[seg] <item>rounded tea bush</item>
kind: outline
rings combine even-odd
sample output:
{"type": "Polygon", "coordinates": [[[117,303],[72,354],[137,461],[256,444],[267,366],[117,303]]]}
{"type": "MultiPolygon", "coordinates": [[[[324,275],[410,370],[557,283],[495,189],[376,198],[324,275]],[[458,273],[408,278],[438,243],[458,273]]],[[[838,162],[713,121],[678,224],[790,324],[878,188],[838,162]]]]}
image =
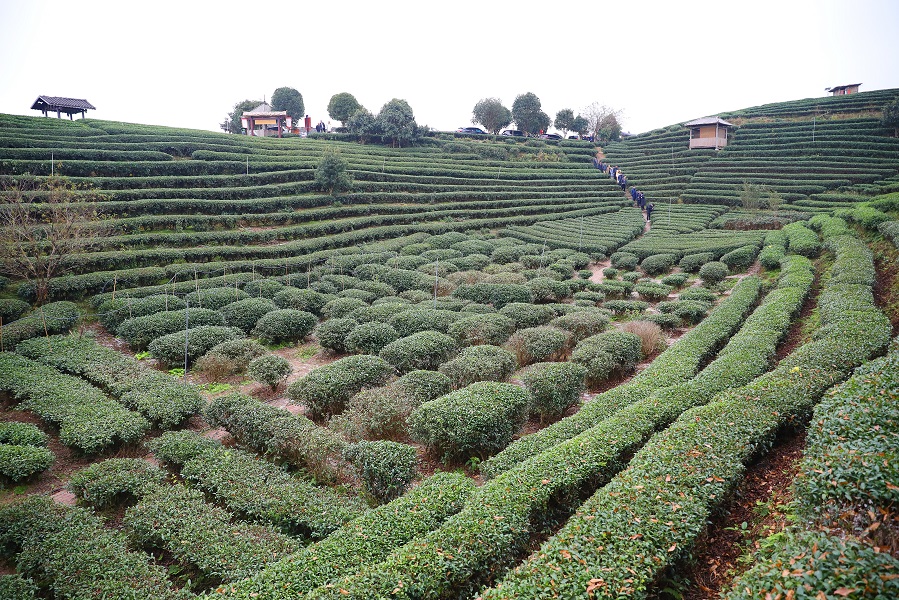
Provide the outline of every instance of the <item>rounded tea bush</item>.
{"type": "Polygon", "coordinates": [[[529,303],[533,301],[533,295],[530,288],[525,285],[513,283],[477,283],[470,285],[460,285],[453,291],[452,296],[482,304],[492,304],[495,308],[500,309],[511,303],[529,303]]]}
{"type": "Polygon", "coordinates": [[[344,358],[322,367],[316,369],[288,386],[288,395],[293,401],[307,406],[313,419],[319,419],[341,413],[347,401],[355,394],[364,388],[381,385],[392,375],[393,370],[390,364],[381,358],[369,355],[357,355],[344,358]]]}
{"type": "Polygon", "coordinates": [[[275,304],[281,308],[288,308],[308,312],[320,316],[322,309],[328,300],[328,297],[321,293],[312,290],[306,289],[286,288],[275,295],[272,299],[275,304]]]}
{"type": "Polygon", "coordinates": [[[273,391],[277,390],[278,386],[291,374],[293,370],[288,360],[280,356],[273,354],[266,354],[252,360],[249,364],[247,370],[247,375],[255,381],[269,385],[273,391]]]}
{"type": "Polygon", "coordinates": [[[642,356],[642,341],[640,337],[632,333],[615,330],[606,332],[587,338],[578,344],[572,353],[571,362],[582,365],[587,369],[586,378],[589,385],[594,386],[604,381],[613,375],[622,375],[632,370],[640,360],[642,356]]]}
{"type": "Polygon", "coordinates": [[[376,293],[368,291],[352,288],[346,289],[338,293],[338,298],[352,298],[361,300],[367,304],[369,304],[379,296],[376,293]]]}
{"type": "Polygon", "coordinates": [[[399,338],[399,334],[391,325],[375,321],[375,322],[362,323],[351,330],[344,340],[344,345],[349,352],[365,354],[377,354],[383,347],[399,338]]]}
{"type": "Polygon", "coordinates": [[[98,320],[109,332],[116,333],[119,325],[125,321],[132,318],[154,314],[159,312],[180,310],[186,308],[186,303],[182,298],[171,295],[154,295],[143,298],[120,298],[104,301],[97,309],[98,320]]]}
{"type": "Polygon", "coordinates": [[[669,270],[673,267],[677,260],[676,256],[672,254],[657,254],[646,257],[640,264],[642,270],[650,275],[657,275],[669,270]]]}
{"type": "Polygon", "coordinates": [[[508,351],[493,345],[478,345],[463,348],[455,358],[440,365],[439,372],[449,377],[452,383],[452,387],[456,389],[467,386],[477,381],[504,381],[518,368],[515,356],[508,351]]]}
{"type": "Polygon", "coordinates": [[[570,295],[570,288],[565,282],[547,277],[538,277],[529,281],[527,285],[533,294],[534,302],[538,303],[557,302],[562,300],[570,295]]]}
{"type": "Polygon", "coordinates": [[[423,403],[434,399],[450,392],[452,388],[452,381],[445,375],[437,371],[423,370],[416,370],[406,373],[390,385],[408,399],[411,406],[415,409],[423,403]]]}
{"type": "Polygon", "coordinates": [[[638,265],[640,258],[636,255],[628,252],[620,251],[612,254],[610,259],[612,266],[621,270],[633,270],[638,265]]]}
{"type": "Polygon", "coordinates": [[[710,253],[697,253],[684,256],[679,262],[679,267],[684,271],[691,273],[696,273],[705,264],[714,260],[714,254],[710,253]]]}
{"type": "Polygon", "coordinates": [[[452,323],[459,318],[458,313],[448,310],[415,307],[396,314],[389,318],[388,323],[396,330],[399,335],[404,337],[418,332],[430,330],[446,333],[452,323]]]}
{"type": "Polygon", "coordinates": [[[356,467],[363,484],[363,491],[380,503],[385,503],[402,495],[415,477],[418,471],[418,459],[415,447],[392,441],[381,440],[379,441],[361,441],[346,448],[343,456],[356,467]]]}
{"type": "Polygon", "coordinates": [[[320,346],[334,351],[340,353],[344,353],[348,351],[345,342],[346,338],[359,323],[353,319],[347,318],[333,318],[319,324],[315,331],[320,346]]]}
{"type": "Polygon", "coordinates": [[[141,498],[150,488],[164,483],[167,475],[163,469],[143,459],[127,458],[111,458],[91,465],[74,473],[69,482],[69,489],[83,502],[95,508],[101,508],[114,505],[121,501],[141,498]]]}
{"type": "Polygon", "coordinates": [[[2,319],[2,323],[5,325],[19,318],[31,309],[31,305],[24,301],[18,299],[8,298],[0,299],[0,319],[2,319]]]}
{"type": "Polygon", "coordinates": [[[474,456],[484,458],[504,448],[519,430],[525,419],[531,401],[530,395],[525,389],[511,384],[492,382],[478,382],[429,402],[424,403],[410,415],[408,420],[410,436],[417,441],[426,445],[432,454],[452,462],[463,462],[474,456]]]}
{"type": "Polygon", "coordinates": [[[699,269],[699,277],[703,280],[703,284],[707,286],[712,286],[724,280],[729,274],[729,268],[725,263],[717,261],[713,261],[705,264],[699,269]]]}
{"type": "Polygon", "coordinates": [[[236,301],[246,299],[250,297],[248,293],[240,289],[231,287],[219,287],[202,289],[187,294],[184,299],[189,307],[197,307],[212,310],[218,310],[226,305],[236,301]]]}
{"type": "Polygon", "coordinates": [[[523,366],[538,362],[561,360],[567,353],[570,348],[571,334],[565,330],[550,326],[541,326],[522,329],[511,336],[505,347],[514,354],[519,364],[523,366]]]}
{"type": "Polygon", "coordinates": [[[369,305],[366,302],[357,298],[337,298],[325,304],[321,311],[323,317],[329,319],[351,317],[355,312],[369,305]]]}
{"type": "Polygon", "coordinates": [[[532,399],[530,410],[531,414],[538,416],[542,422],[560,417],[568,407],[578,403],[581,393],[585,390],[584,380],[588,370],[582,365],[571,362],[543,362],[531,365],[522,372],[520,378],[526,389],[531,393],[532,399]]]}
{"type": "Polygon", "coordinates": [[[516,302],[504,306],[498,313],[511,319],[517,329],[523,328],[536,327],[547,323],[556,317],[556,313],[551,307],[544,305],[536,305],[516,302]]]}
{"type": "Polygon", "coordinates": [[[391,317],[412,308],[410,302],[396,298],[392,301],[381,302],[377,301],[370,306],[360,309],[353,314],[352,318],[360,323],[376,322],[388,323],[391,317]]]}
{"type": "Polygon", "coordinates": [[[380,351],[379,356],[391,364],[401,374],[420,369],[435,370],[441,364],[450,358],[456,352],[456,342],[448,335],[433,331],[423,331],[399,339],[387,345],[380,351]]]}
{"type": "Polygon", "coordinates": [[[679,294],[679,300],[695,300],[711,304],[715,302],[718,296],[712,291],[705,288],[697,287],[692,287],[685,290],[679,294]]]}
{"type": "Polygon", "coordinates": [[[311,333],[317,322],[316,316],[308,312],[292,309],[276,309],[262,316],[257,322],[251,334],[269,343],[290,342],[297,342],[302,340],[311,333]]]}
{"type": "Polygon", "coordinates": [[[250,361],[259,356],[266,354],[267,350],[260,344],[254,340],[248,339],[236,339],[220,343],[212,348],[196,362],[195,369],[202,371],[213,380],[218,380],[229,375],[244,372],[250,361]]]}
{"type": "Polygon", "coordinates": [[[249,297],[271,299],[280,292],[284,290],[287,286],[280,282],[272,279],[261,279],[246,283],[242,289],[251,296],[249,297]]]}
{"type": "Polygon", "coordinates": [[[345,410],[338,415],[331,418],[328,423],[328,429],[338,433],[351,443],[365,439],[395,439],[404,436],[406,428],[406,418],[420,403],[414,405],[410,398],[391,385],[368,389],[365,389],[353,395],[347,403],[345,410]]]}
{"type": "Polygon", "coordinates": [[[662,284],[669,286],[673,288],[679,288],[685,285],[688,279],[688,275],[685,273],[674,273],[665,276],[660,280],[662,284]]]}
{"type": "Polygon", "coordinates": [[[672,290],[670,286],[659,283],[651,282],[640,282],[635,285],[634,290],[643,300],[654,302],[661,301],[668,297],[672,290]]]}
{"type": "Polygon", "coordinates": [[[243,331],[232,327],[214,326],[201,326],[163,336],[152,341],[149,345],[149,350],[153,356],[165,364],[173,366],[184,365],[185,357],[189,365],[217,345],[227,341],[234,340],[244,337],[243,331]]]}
{"type": "Polygon", "coordinates": [[[48,449],[44,447],[25,445],[0,444],[0,476],[14,482],[20,481],[49,468],[55,460],[55,455],[48,449]]]}
{"type": "Polygon", "coordinates": [[[277,308],[271,300],[264,298],[247,298],[226,305],[219,310],[225,320],[226,325],[238,328],[248,334],[255,326],[258,320],[263,316],[277,308]]]}
{"type": "Polygon", "coordinates": [[[22,445],[33,446],[46,446],[49,440],[49,436],[33,424],[13,421],[8,421],[4,422],[0,422],[0,444],[22,445]]]}
{"type": "Polygon", "coordinates": [[[609,324],[609,318],[604,311],[591,309],[573,312],[553,319],[550,323],[551,326],[567,331],[571,334],[574,343],[591,336],[605,331],[609,324]]]}
{"type": "Polygon", "coordinates": [[[447,333],[458,341],[460,346],[473,346],[483,344],[489,344],[497,346],[503,344],[513,332],[515,328],[514,322],[507,317],[494,313],[485,313],[462,317],[451,324],[448,329],[447,333]]]}
{"type": "Polygon", "coordinates": [[[135,350],[143,350],[155,339],[165,335],[184,330],[186,324],[190,328],[202,326],[225,326],[224,317],[215,310],[203,308],[187,308],[187,309],[157,313],[149,315],[131,318],[121,323],[117,329],[117,335],[123,339],[135,350]]]}
{"type": "Polygon", "coordinates": [[[759,247],[752,245],[748,245],[736,249],[723,255],[719,260],[727,265],[729,269],[734,272],[740,272],[746,270],[755,260],[759,252],[759,247]]]}
{"type": "Polygon", "coordinates": [[[641,317],[642,320],[657,324],[660,327],[664,330],[671,330],[677,328],[681,323],[681,319],[673,314],[652,314],[641,317]]]}

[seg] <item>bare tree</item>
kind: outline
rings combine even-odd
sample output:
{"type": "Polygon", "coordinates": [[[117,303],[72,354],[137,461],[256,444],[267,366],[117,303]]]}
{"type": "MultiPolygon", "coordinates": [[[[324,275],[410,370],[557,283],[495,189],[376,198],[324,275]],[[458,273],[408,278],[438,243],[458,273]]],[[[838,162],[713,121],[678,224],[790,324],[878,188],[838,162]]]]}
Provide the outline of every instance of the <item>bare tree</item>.
{"type": "Polygon", "coordinates": [[[96,227],[99,217],[94,203],[102,196],[89,192],[78,193],[74,185],[63,177],[32,178],[27,177],[0,181],[0,270],[11,277],[25,280],[33,285],[37,303],[42,304],[48,300],[50,279],[65,274],[69,257],[82,251],[89,241],[88,236],[99,236],[103,233],[96,227]]]}
{"type": "Polygon", "coordinates": [[[622,109],[614,109],[604,105],[595,102],[582,110],[581,114],[587,121],[590,131],[594,137],[594,141],[603,141],[616,140],[619,138],[621,130],[620,119],[623,113],[622,109]]]}

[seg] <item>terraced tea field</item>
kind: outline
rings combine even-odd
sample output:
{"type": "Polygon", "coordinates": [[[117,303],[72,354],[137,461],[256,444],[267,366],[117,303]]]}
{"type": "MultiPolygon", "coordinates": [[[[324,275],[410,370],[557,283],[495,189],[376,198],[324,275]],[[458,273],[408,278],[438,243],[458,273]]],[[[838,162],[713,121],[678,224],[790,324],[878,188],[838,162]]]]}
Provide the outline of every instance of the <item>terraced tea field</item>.
{"type": "Polygon", "coordinates": [[[32,214],[49,214],[51,191],[41,183],[65,181],[78,208],[96,214],[78,251],[62,258],[67,272],[48,281],[48,303],[37,305],[38,285],[5,277],[0,284],[0,598],[471,598],[772,597],[899,597],[895,451],[899,312],[899,142],[880,127],[877,113],[899,89],[789,102],[721,114],[737,126],[724,150],[687,150],[688,131],[679,124],[597,148],[588,142],[436,134],[409,148],[392,149],[338,135],[267,139],[91,120],[69,122],[0,114],[0,184],[22,193],[32,214]],[[767,512],[742,528],[747,557],[719,569],[707,542],[723,530],[721,515],[736,514],[758,470],[770,481],[782,447],[804,441],[806,455],[760,495],[767,512]],[[331,151],[339,154],[353,178],[351,190],[330,195],[316,181],[316,168],[331,151]],[[622,189],[596,167],[595,158],[619,166],[656,207],[649,222],[622,189]],[[781,204],[769,209],[742,206],[748,184],[781,204]]]}

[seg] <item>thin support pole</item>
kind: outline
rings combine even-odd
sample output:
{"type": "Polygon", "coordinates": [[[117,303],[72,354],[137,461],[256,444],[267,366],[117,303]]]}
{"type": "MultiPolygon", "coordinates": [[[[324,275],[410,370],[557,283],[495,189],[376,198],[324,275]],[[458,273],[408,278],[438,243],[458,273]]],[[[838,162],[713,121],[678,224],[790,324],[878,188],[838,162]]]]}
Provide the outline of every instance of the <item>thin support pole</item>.
{"type": "Polygon", "coordinates": [[[433,306],[436,310],[437,297],[437,293],[439,277],[439,256],[435,263],[435,274],[434,295],[433,306]]]}
{"type": "Polygon", "coordinates": [[[189,301],[186,300],[185,319],[185,338],[184,361],[184,372],[183,376],[186,380],[187,375],[188,363],[188,351],[189,329],[189,301]]]}

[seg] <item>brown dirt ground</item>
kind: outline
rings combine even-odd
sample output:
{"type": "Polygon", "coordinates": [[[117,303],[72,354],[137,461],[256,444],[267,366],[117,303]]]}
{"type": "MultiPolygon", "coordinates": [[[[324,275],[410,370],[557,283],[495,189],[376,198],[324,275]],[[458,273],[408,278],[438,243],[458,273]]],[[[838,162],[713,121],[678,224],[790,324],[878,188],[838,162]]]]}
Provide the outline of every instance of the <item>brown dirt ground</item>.
{"type": "Polygon", "coordinates": [[[683,600],[717,600],[721,592],[729,590],[735,578],[749,567],[745,559],[759,550],[760,539],[787,528],[788,522],[782,507],[792,501],[792,486],[805,445],[805,430],[783,434],[769,452],[748,468],[746,475],[726,506],[712,520],[706,531],[697,542],[692,553],[693,560],[680,572],[692,582],[683,592],[683,600]],[[741,528],[746,522],[746,529],[741,528]]]}

